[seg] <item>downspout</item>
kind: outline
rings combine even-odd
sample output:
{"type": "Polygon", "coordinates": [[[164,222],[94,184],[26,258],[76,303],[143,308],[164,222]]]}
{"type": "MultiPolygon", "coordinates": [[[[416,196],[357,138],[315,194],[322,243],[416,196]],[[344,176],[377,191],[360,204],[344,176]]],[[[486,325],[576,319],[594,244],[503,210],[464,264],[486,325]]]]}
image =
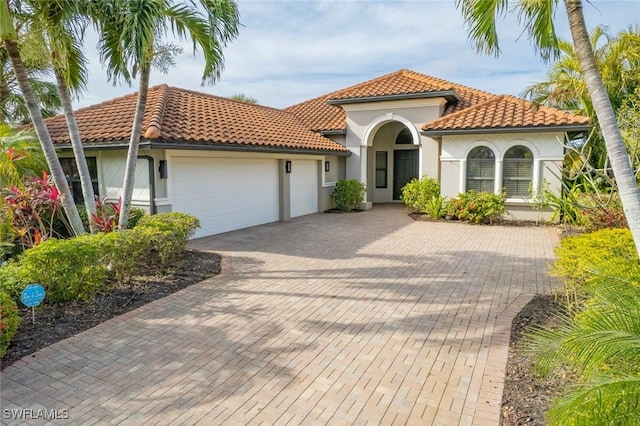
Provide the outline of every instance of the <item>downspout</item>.
{"type": "Polygon", "coordinates": [[[149,176],[150,194],[150,198],[149,202],[150,212],[151,215],[156,214],[155,197],[155,175],[154,160],[152,156],[146,155],[140,155],[136,158],[143,159],[147,159],[148,161],[149,176]]]}

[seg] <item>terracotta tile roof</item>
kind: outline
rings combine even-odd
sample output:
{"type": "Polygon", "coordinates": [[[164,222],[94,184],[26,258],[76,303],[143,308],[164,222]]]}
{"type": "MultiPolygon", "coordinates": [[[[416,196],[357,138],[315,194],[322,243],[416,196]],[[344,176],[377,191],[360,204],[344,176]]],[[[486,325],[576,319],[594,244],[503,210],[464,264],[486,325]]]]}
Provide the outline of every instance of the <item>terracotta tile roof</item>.
{"type": "Polygon", "coordinates": [[[454,83],[408,70],[403,69],[392,73],[330,93],[326,95],[288,107],[286,110],[292,112],[298,116],[302,122],[314,131],[331,130],[344,130],[346,126],[346,117],[343,109],[339,106],[327,104],[327,102],[345,101],[362,98],[370,98],[399,95],[425,94],[452,91],[457,95],[458,102],[448,104],[445,108],[443,115],[450,114],[495,97],[495,95],[454,83]]]}
{"type": "Polygon", "coordinates": [[[537,106],[527,101],[508,95],[501,95],[440,118],[422,126],[422,130],[436,133],[444,131],[449,132],[483,129],[501,129],[535,127],[547,127],[581,125],[589,125],[589,118],[573,114],[559,109],[543,106],[537,106]]]}
{"type": "MultiPolygon", "coordinates": [[[[223,144],[279,149],[293,149],[346,152],[346,148],[329,139],[311,131],[292,113],[258,105],[254,105],[206,94],[163,85],[158,85],[149,89],[146,111],[143,122],[142,139],[162,143],[223,144]]],[[[137,99],[137,92],[74,112],[84,144],[118,144],[128,142],[137,99]]],[[[64,115],[60,115],[45,120],[55,144],[70,143],[64,115]]]]}

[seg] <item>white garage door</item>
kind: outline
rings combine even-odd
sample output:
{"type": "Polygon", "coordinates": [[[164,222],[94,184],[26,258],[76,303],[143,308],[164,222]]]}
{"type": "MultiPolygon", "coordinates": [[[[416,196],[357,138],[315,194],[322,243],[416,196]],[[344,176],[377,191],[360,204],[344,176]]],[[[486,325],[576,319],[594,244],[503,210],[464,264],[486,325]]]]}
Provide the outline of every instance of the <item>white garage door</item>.
{"type": "Polygon", "coordinates": [[[298,160],[292,162],[292,171],[290,180],[291,196],[290,200],[291,206],[291,218],[295,217],[318,212],[318,178],[317,161],[305,160],[298,160]]]}
{"type": "Polygon", "coordinates": [[[171,194],[172,210],[192,214],[200,218],[201,226],[194,237],[200,237],[277,221],[279,216],[277,160],[258,159],[172,157],[170,164],[171,194]]]}

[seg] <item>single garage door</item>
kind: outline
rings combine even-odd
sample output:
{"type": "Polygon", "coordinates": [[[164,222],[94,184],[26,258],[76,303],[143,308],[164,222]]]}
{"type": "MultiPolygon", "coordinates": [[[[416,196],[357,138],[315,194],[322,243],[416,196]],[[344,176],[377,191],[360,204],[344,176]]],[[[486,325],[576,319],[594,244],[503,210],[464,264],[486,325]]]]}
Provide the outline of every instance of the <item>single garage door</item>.
{"type": "Polygon", "coordinates": [[[200,218],[201,226],[194,237],[200,237],[277,221],[279,217],[277,160],[263,159],[173,157],[170,162],[170,169],[172,210],[192,214],[200,218]]]}
{"type": "Polygon", "coordinates": [[[318,211],[318,162],[310,160],[294,160],[292,164],[292,171],[290,179],[291,198],[290,199],[291,210],[290,214],[292,218],[295,217],[319,212],[318,211]]]}

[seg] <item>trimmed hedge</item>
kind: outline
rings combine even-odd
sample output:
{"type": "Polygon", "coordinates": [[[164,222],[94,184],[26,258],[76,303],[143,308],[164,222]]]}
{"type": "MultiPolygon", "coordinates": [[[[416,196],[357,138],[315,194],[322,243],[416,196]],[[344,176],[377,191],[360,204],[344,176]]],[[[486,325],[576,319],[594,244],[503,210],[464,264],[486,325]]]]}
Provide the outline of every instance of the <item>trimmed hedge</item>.
{"type": "Polygon", "coordinates": [[[6,351],[18,329],[21,320],[18,314],[18,309],[16,304],[9,295],[3,292],[0,292],[0,357],[5,356],[6,351]]]}
{"type": "Polygon", "coordinates": [[[44,287],[49,301],[58,302],[80,298],[85,299],[92,298],[96,292],[105,286],[109,277],[114,277],[119,283],[125,283],[141,272],[163,271],[177,261],[185,250],[187,239],[192,236],[199,225],[198,219],[192,216],[180,213],[169,213],[144,217],[135,228],[106,234],[90,234],[66,240],[50,239],[26,251],[18,257],[0,268],[0,289],[8,293],[15,300],[19,300],[20,293],[29,283],[39,283],[44,287]]]}
{"type": "Polygon", "coordinates": [[[402,188],[401,199],[407,208],[416,213],[427,213],[431,216],[437,218],[442,211],[444,200],[440,195],[440,184],[438,180],[425,175],[420,179],[414,178],[402,188]],[[439,205],[439,208],[434,208],[439,205]]]}

